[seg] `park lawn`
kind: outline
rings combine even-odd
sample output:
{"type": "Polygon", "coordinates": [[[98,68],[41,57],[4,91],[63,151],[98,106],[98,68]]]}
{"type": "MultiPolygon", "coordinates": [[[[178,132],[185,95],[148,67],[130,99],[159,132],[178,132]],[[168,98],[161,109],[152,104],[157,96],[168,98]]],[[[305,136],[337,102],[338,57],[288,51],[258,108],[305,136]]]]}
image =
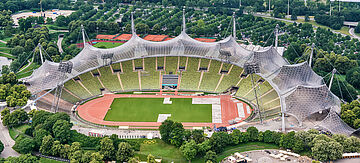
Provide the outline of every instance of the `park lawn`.
{"type": "Polygon", "coordinates": [[[15,140],[15,139],[19,133],[15,130],[13,129],[15,128],[9,128],[9,134],[12,139],[15,140]]]}
{"type": "Polygon", "coordinates": [[[108,121],[131,122],[157,122],[158,114],[171,114],[171,117],[169,119],[179,122],[212,122],[212,104],[192,104],[192,98],[171,98],[172,104],[163,104],[164,98],[116,98],[111,105],[111,109],[109,109],[104,119],[108,121]]]}
{"type": "Polygon", "coordinates": [[[41,157],[39,160],[40,163],[63,163],[61,161],[51,160],[53,159],[43,158],[41,157]]]}
{"type": "Polygon", "coordinates": [[[0,52],[6,53],[10,54],[11,48],[4,47],[0,47],[0,52]]]}
{"type": "MultiPolygon", "coordinates": [[[[238,153],[255,150],[272,149],[279,149],[278,145],[266,143],[260,142],[249,142],[247,143],[241,144],[234,146],[227,146],[223,152],[218,154],[217,157],[217,161],[219,162],[223,159],[227,157],[236,152],[240,152],[238,153]]],[[[199,158],[201,159],[195,159],[191,161],[194,163],[200,163],[205,162],[204,158],[199,158]]]]}
{"type": "MultiPolygon", "coordinates": [[[[142,161],[146,161],[147,159],[148,154],[152,154],[156,158],[160,158],[163,160],[161,161],[167,163],[174,162],[187,162],[187,161],[183,156],[180,150],[174,146],[172,145],[167,144],[160,139],[152,139],[154,140],[150,140],[151,141],[155,140],[157,142],[150,144],[146,144],[142,142],[141,141],[140,151],[135,152],[135,156],[138,156],[142,161]]],[[[149,140],[144,140],[144,141],[148,141],[149,140]]]]}
{"type": "MultiPolygon", "coordinates": [[[[304,21],[306,20],[302,19],[299,19],[295,21],[301,23],[308,23],[313,25],[314,26],[320,27],[322,28],[334,30],[334,31],[339,32],[346,35],[351,36],[351,34],[349,32],[349,27],[347,27],[343,26],[340,30],[336,30],[332,29],[331,28],[324,25],[319,24],[312,20],[311,20],[307,22],[304,21]]],[[[289,20],[291,19],[286,19],[289,20]]]]}
{"type": "Polygon", "coordinates": [[[25,134],[25,131],[26,129],[31,127],[31,126],[27,124],[25,124],[15,127],[9,128],[9,134],[12,139],[15,140],[16,137],[20,134],[25,134]]]}
{"type": "Polygon", "coordinates": [[[124,43],[112,42],[99,42],[94,45],[92,46],[99,48],[104,48],[105,46],[105,49],[112,48],[122,45],[124,43]]]}
{"type": "Polygon", "coordinates": [[[7,47],[5,43],[1,42],[0,43],[0,47],[7,47]]]}

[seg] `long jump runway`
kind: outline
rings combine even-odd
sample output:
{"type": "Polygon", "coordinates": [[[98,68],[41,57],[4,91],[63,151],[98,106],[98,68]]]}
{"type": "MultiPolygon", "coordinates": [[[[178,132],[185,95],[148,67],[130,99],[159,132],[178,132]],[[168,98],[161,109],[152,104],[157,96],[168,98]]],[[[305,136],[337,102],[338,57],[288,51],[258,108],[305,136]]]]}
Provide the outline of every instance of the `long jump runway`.
{"type": "Polygon", "coordinates": [[[104,118],[112,103],[115,98],[127,98],[131,97],[138,98],[220,98],[221,110],[221,123],[195,123],[183,122],[183,126],[187,128],[192,127],[212,127],[216,124],[217,127],[222,126],[229,126],[228,121],[239,117],[238,104],[236,103],[242,103],[244,115],[246,116],[241,118],[241,121],[247,118],[250,114],[246,109],[247,104],[241,101],[237,101],[232,99],[230,95],[208,96],[201,96],[169,95],[146,95],[124,94],[105,94],[103,97],[91,100],[82,105],[78,105],[77,111],[78,115],[83,119],[92,123],[103,125],[114,126],[129,126],[132,128],[156,128],[161,125],[161,122],[125,122],[105,121],[104,118]]]}

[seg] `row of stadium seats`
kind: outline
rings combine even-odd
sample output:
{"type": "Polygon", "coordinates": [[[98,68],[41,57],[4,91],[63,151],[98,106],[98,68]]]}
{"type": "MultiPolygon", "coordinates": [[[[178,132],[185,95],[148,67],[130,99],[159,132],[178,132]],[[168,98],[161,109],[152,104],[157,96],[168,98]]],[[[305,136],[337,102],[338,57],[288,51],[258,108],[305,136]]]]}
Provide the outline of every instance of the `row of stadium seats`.
{"type": "MultiPolygon", "coordinates": [[[[83,74],[79,76],[80,81],[71,80],[65,83],[65,87],[69,92],[63,90],[62,98],[70,102],[74,103],[80,99],[78,98],[85,99],[92,96],[101,94],[100,89],[104,86],[107,90],[112,91],[137,90],[140,88],[139,81],[140,81],[142,89],[160,89],[160,79],[162,74],[169,74],[170,72],[179,74],[181,81],[179,85],[179,90],[195,90],[213,92],[222,92],[231,87],[232,86],[238,86],[239,89],[236,95],[255,103],[255,97],[253,92],[251,79],[250,75],[241,77],[243,70],[242,68],[218,61],[206,59],[181,57],[155,57],[151,58],[148,58],[132,60],[114,64],[97,69],[83,74]],[[176,72],[179,67],[186,67],[186,71],[180,73],[176,72]],[[156,65],[159,67],[163,66],[165,71],[158,71],[156,65]],[[134,71],[135,67],[142,68],[140,72],[134,71]],[[208,68],[203,71],[199,71],[199,68],[208,68]],[[119,73],[113,73],[117,70],[119,73]],[[200,81],[201,75],[202,73],[202,80],[200,81]],[[222,73],[218,73],[222,70],[222,73]]],[[[280,103],[276,91],[272,88],[268,82],[262,80],[260,76],[254,75],[254,82],[257,87],[260,105],[267,111],[280,110],[279,107],[280,103]]]]}

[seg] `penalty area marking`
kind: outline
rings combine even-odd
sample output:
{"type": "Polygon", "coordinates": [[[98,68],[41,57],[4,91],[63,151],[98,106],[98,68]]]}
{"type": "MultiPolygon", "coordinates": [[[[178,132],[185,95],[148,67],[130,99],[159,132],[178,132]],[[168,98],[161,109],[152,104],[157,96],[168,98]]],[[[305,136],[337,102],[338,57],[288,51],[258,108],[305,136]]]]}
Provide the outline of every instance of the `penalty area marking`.
{"type": "Polygon", "coordinates": [[[171,114],[159,114],[158,117],[157,122],[163,122],[169,117],[171,117],[171,114]]]}

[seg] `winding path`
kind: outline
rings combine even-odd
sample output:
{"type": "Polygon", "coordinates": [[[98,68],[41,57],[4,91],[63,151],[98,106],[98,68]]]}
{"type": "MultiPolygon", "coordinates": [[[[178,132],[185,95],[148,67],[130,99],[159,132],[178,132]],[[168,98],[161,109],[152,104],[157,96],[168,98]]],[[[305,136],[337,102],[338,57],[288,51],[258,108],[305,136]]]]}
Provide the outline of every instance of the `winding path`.
{"type": "Polygon", "coordinates": [[[12,149],[12,147],[15,143],[15,141],[10,137],[8,128],[4,126],[3,127],[2,120],[0,120],[0,139],[1,141],[4,145],[4,149],[0,155],[1,158],[6,158],[10,156],[16,156],[16,157],[20,155],[20,154],[16,152],[16,151],[12,149]]]}
{"type": "Polygon", "coordinates": [[[349,31],[349,32],[352,36],[354,38],[358,38],[356,39],[360,40],[360,37],[359,36],[355,34],[355,29],[354,28],[350,28],[349,31]]]}

